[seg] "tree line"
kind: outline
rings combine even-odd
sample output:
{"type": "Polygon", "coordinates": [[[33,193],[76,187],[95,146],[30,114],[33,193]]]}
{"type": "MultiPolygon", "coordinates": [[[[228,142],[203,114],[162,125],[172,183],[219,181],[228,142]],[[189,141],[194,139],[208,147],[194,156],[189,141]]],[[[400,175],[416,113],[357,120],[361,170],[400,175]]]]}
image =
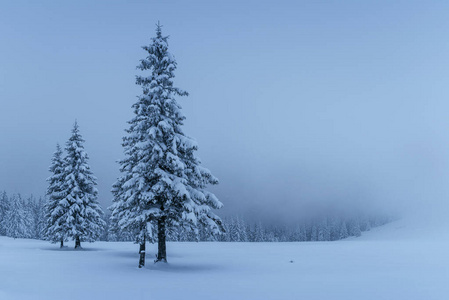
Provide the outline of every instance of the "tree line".
{"type": "Polygon", "coordinates": [[[9,197],[4,190],[0,195],[0,235],[15,238],[45,239],[44,234],[46,221],[45,220],[45,202],[40,196],[37,200],[35,197],[31,196],[25,199],[19,194],[13,194],[9,197]]]}
{"type": "MultiPolygon", "coordinates": [[[[372,228],[386,224],[394,219],[391,215],[369,215],[360,213],[352,216],[343,216],[338,214],[319,217],[307,220],[299,220],[296,224],[292,225],[269,224],[262,222],[249,222],[240,216],[232,216],[223,218],[223,226],[225,230],[222,234],[216,236],[208,234],[207,230],[201,226],[195,231],[187,230],[182,227],[173,227],[167,233],[167,240],[174,242],[296,242],[319,241],[334,241],[344,239],[352,236],[355,237],[361,236],[363,232],[368,231],[372,228]]],[[[131,232],[119,231],[115,231],[110,229],[105,231],[100,240],[109,241],[132,241],[135,235],[131,232]]],[[[106,218],[108,228],[110,228],[110,220],[106,218]]]]}
{"type": "MultiPolygon", "coordinates": [[[[352,236],[357,237],[374,227],[380,226],[391,221],[394,217],[383,214],[377,214],[369,215],[364,213],[349,215],[331,214],[299,221],[293,225],[267,224],[263,222],[249,222],[240,216],[232,216],[223,218],[224,233],[217,235],[210,235],[204,226],[199,226],[196,231],[186,229],[181,226],[171,228],[167,232],[167,241],[178,242],[295,242],[318,241],[334,241],[344,239],[352,236]]],[[[16,238],[28,238],[61,242],[48,233],[49,223],[48,217],[50,209],[46,198],[30,196],[25,198],[18,194],[13,194],[9,196],[5,191],[0,194],[0,235],[16,238]]],[[[136,232],[130,232],[119,230],[111,224],[110,214],[105,214],[102,218],[105,225],[98,234],[98,239],[104,241],[135,241],[136,232]]]]}

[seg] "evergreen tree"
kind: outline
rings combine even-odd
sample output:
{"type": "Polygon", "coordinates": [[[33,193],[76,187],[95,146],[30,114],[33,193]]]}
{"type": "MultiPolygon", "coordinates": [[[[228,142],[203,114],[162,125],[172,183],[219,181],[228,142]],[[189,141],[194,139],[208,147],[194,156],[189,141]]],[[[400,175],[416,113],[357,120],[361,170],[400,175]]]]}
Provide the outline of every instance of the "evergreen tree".
{"type": "Polygon", "coordinates": [[[198,147],[195,141],[184,134],[181,128],[185,118],[181,112],[181,108],[175,100],[175,96],[186,96],[187,93],[173,86],[174,71],[177,65],[174,58],[168,51],[168,37],[162,36],[161,27],[158,23],[155,36],[150,45],[142,47],[148,54],[138,67],[141,71],[149,71],[149,76],[136,76],[136,83],[142,86],[143,92],[133,107],[135,116],[129,123],[128,135],[122,140],[126,158],[120,161],[122,175],[113,186],[114,202],[112,209],[112,216],[122,229],[130,228],[138,230],[136,241],[141,244],[139,267],[144,266],[145,252],[145,240],[156,241],[154,233],[157,227],[158,252],[156,261],[166,262],[166,229],[182,225],[196,232],[200,222],[210,234],[219,234],[222,230],[221,220],[210,210],[221,208],[222,204],[214,195],[205,189],[208,184],[217,184],[218,180],[207,169],[200,166],[200,160],[194,155],[198,147]]]}
{"type": "Polygon", "coordinates": [[[268,242],[277,242],[277,239],[273,230],[267,230],[267,232],[265,234],[265,241],[268,242]]]}
{"type": "Polygon", "coordinates": [[[30,238],[36,239],[36,225],[34,216],[35,200],[33,195],[31,195],[31,196],[27,198],[27,201],[23,200],[25,215],[26,220],[29,222],[29,226],[30,238]]]}
{"type": "Polygon", "coordinates": [[[241,243],[242,242],[248,242],[247,226],[243,218],[242,217],[238,217],[237,219],[238,223],[238,229],[241,243]]]}
{"type": "Polygon", "coordinates": [[[350,220],[348,228],[348,232],[350,236],[354,236],[358,237],[361,236],[361,232],[359,220],[358,218],[354,218],[350,220]]]}
{"type": "Polygon", "coordinates": [[[64,228],[63,237],[69,237],[75,239],[75,249],[81,248],[81,241],[94,242],[102,233],[105,223],[102,218],[103,212],[97,200],[96,178],[93,174],[88,163],[88,156],[84,149],[83,145],[84,141],[80,133],[77,122],[75,122],[71,137],[66,144],[66,156],[64,160],[64,169],[62,175],[64,181],[61,191],[61,195],[65,198],[61,201],[66,207],[61,217],[55,222],[64,224],[64,228]]]}
{"type": "Polygon", "coordinates": [[[307,241],[307,231],[305,225],[306,224],[301,224],[303,225],[299,227],[300,229],[299,237],[299,241],[307,241]]]}
{"type": "Polygon", "coordinates": [[[241,230],[240,230],[238,217],[231,217],[229,225],[229,231],[230,241],[233,242],[237,242],[241,241],[241,235],[240,237],[241,230]]]}
{"type": "Polygon", "coordinates": [[[29,221],[26,216],[25,203],[21,198],[20,194],[15,194],[11,196],[10,208],[7,213],[5,220],[6,230],[6,235],[10,237],[17,238],[31,238],[31,230],[30,232],[31,225],[29,221]]]}
{"type": "Polygon", "coordinates": [[[330,218],[329,222],[330,240],[332,241],[339,240],[340,238],[340,226],[338,218],[334,216],[330,218]]]}
{"type": "Polygon", "coordinates": [[[318,239],[318,229],[314,221],[313,224],[311,228],[310,241],[317,241],[318,239]]]}
{"type": "Polygon", "coordinates": [[[329,241],[330,239],[330,231],[326,217],[322,218],[318,225],[318,229],[317,238],[318,241],[329,241]]]}
{"type": "MultiPolygon", "coordinates": [[[[110,238],[109,234],[111,225],[110,222],[110,213],[107,213],[103,214],[102,218],[105,223],[103,230],[99,239],[102,241],[109,241],[110,239],[110,238]]],[[[112,240],[114,240],[113,238],[112,240]]]]}
{"type": "Polygon", "coordinates": [[[64,161],[62,156],[63,152],[59,144],[57,144],[56,151],[53,156],[49,170],[52,174],[47,180],[48,184],[47,191],[47,201],[45,205],[45,224],[44,235],[46,239],[54,243],[59,242],[62,249],[64,241],[67,241],[67,236],[68,228],[64,217],[68,210],[69,204],[63,192],[65,180],[64,165],[64,161]]]}
{"type": "Polygon", "coordinates": [[[6,225],[7,225],[6,221],[6,217],[8,212],[10,208],[10,205],[8,197],[5,191],[0,194],[0,235],[6,235],[6,225]]]}
{"type": "Polygon", "coordinates": [[[342,221],[340,225],[339,235],[339,239],[344,239],[348,237],[349,236],[347,228],[346,222],[342,221]]]}
{"type": "Polygon", "coordinates": [[[266,237],[264,228],[263,227],[261,222],[259,220],[259,222],[255,224],[254,231],[254,242],[263,242],[267,241],[267,237],[266,237]]]}
{"type": "Polygon", "coordinates": [[[44,218],[43,203],[42,198],[37,199],[32,195],[27,199],[26,206],[26,218],[30,221],[30,226],[31,238],[36,239],[42,239],[43,229],[44,218]]]}
{"type": "Polygon", "coordinates": [[[39,198],[35,204],[34,209],[34,215],[36,226],[35,233],[36,231],[36,238],[39,239],[44,239],[45,227],[45,201],[41,198],[43,197],[39,197],[39,198]]]}

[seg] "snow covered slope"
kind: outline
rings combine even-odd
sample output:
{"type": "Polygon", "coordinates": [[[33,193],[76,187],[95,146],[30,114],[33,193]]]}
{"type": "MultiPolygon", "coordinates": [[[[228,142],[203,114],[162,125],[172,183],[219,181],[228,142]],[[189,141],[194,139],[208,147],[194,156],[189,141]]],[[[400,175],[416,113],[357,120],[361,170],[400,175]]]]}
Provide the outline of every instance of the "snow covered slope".
{"type": "MultiPolygon", "coordinates": [[[[15,239],[0,237],[0,299],[47,299],[216,299],[346,299],[407,299],[449,299],[449,240],[430,238],[425,233],[414,238],[415,228],[402,220],[372,230],[361,237],[334,242],[277,243],[168,243],[168,265],[152,264],[152,256],[147,253],[147,265],[145,269],[137,269],[138,257],[137,246],[131,243],[113,243],[99,242],[92,244],[85,243],[83,252],[70,249],[59,250],[58,246],[40,241],[15,239]]],[[[155,253],[156,245],[150,245],[148,253],[155,253]]]]}

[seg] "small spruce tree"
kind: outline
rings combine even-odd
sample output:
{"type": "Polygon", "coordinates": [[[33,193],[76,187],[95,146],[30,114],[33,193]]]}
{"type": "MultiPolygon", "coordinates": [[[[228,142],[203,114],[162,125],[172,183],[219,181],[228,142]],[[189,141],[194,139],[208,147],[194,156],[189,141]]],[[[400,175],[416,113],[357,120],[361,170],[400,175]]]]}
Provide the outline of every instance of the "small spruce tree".
{"type": "Polygon", "coordinates": [[[59,144],[56,144],[56,152],[54,152],[49,170],[52,174],[47,180],[48,184],[47,191],[47,201],[45,205],[45,222],[44,237],[53,243],[59,242],[61,248],[65,245],[63,244],[67,239],[67,234],[68,230],[65,218],[69,205],[63,192],[65,179],[64,176],[64,161],[62,156],[63,152],[59,144]]]}
{"type": "Polygon", "coordinates": [[[81,241],[92,242],[99,238],[103,231],[105,224],[102,218],[103,212],[97,200],[96,178],[93,174],[88,163],[88,156],[84,149],[83,145],[84,141],[80,133],[78,124],[75,122],[71,137],[66,144],[66,156],[64,160],[64,169],[62,175],[64,182],[62,186],[61,192],[64,197],[62,201],[67,207],[64,212],[64,214],[60,217],[64,225],[63,237],[73,238],[75,241],[75,249],[81,248],[81,241]]]}

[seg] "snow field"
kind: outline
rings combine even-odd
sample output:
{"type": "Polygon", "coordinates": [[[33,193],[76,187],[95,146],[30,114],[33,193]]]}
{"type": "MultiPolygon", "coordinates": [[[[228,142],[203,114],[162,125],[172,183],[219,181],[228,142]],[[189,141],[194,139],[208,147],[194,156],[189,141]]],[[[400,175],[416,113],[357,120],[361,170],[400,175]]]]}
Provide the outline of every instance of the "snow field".
{"type": "Polygon", "coordinates": [[[255,299],[389,299],[449,299],[449,241],[421,238],[389,239],[391,232],[403,231],[402,227],[394,223],[373,230],[362,237],[333,242],[271,243],[168,243],[168,264],[153,264],[156,245],[147,245],[147,263],[145,269],[138,269],[138,245],[122,242],[109,242],[83,243],[84,250],[78,251],[73,250],[73,243],[69,243],[69,247],[61,250],[56,245],[41,241],[0,237],[0,299],[47,299],[244,299],[248,300],[255,299]]]}

